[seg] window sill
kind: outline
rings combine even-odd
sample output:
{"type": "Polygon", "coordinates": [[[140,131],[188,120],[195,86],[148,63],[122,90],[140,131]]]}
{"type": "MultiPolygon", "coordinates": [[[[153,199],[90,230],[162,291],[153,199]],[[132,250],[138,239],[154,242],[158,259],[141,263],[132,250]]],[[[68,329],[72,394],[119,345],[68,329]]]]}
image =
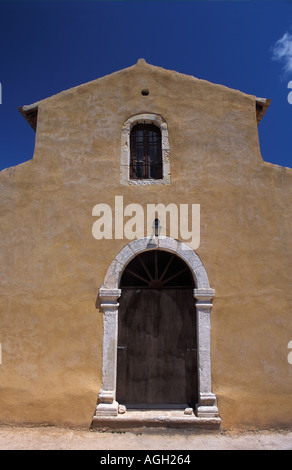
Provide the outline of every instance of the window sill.
{"type": "Polygon", "coordinates": [[[152,178],[146,179],[122,179],[121,182],[122,185],[136,185],[140,186],[149,185],[167,185],[171,184],[170,176],[168,176],[162,179],[150,179],[152,178]]]}

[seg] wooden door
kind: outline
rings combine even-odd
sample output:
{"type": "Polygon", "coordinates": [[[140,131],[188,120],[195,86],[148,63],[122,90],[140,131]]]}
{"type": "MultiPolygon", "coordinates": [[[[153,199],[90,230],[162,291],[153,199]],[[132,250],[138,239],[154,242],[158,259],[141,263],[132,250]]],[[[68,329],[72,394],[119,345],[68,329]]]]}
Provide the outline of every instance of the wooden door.
{"type": "MultiPolygon", "coordinates": [[[[131,287],[122,287],[122,295],[120,299],[119,319],[117,378],[117,401],[129,408],[182,408],[188,406],[194,406],[197,402],[197,366],[196,343],[196,318],[194,300],[191,287],[174,287],[160,284],[161,288],[157,289],[143,286],[139,288],[131,287]]],[[[151,262],[144,258],[144,266],[147,260],[147,271],[151,273],[151,262]]],[[[153,267],[154,271],[161,273],[163,268],[160,262],[160,269],[153,267]]],[[[170,262],[164,255],[164,264],[170,262]]],[[[141,278],[141,273],[136,273],[137,279],[141,278]]],[[[135,272],[130,268],[131,274],[135,272]]]]}

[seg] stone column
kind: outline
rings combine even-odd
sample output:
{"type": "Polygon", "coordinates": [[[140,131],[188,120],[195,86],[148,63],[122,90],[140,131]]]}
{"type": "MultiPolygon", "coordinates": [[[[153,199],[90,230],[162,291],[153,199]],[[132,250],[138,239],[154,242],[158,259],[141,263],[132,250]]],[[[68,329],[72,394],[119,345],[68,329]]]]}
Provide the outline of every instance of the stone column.
{"type": "Polygon", "coordinates": [[[97,416],[117,416],[118,412],[118,404],[116,400],[116,385],[117,363],[118,322],[118,310],[119,304],[117,300],[121,295],[121,289],[106,289],[102,288],[98,291],[101,298],[101,306],[103,310],[104,317],[103,326],[104,331],[103,336],[103,359],[102,382],[102,388],[98,397],[98,403],[95,414],[97,416]]]}
{"type": "Polygon", "coordinates": [[[198,381],[199,401],[196,410],[198,417],[207,418],[213,418],[219,416],[217,405],[216,395],[212,393],[211,384],[211,365],[210,342],[211,327],[210,326],[210,317],[212,305],[211,301],[215,293],[213,289],[209,288],[205,289],[201,288],[199,289],[194,289],[194,296],[196,300],[197,330],[197,341],[198,363],[198,381]]]}

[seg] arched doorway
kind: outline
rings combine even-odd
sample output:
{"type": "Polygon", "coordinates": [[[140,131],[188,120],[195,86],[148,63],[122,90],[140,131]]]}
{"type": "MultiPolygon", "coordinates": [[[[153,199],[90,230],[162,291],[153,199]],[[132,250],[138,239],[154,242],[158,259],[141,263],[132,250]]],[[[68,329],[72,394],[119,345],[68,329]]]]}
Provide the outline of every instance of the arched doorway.
{"type": "Polygon", "coordinates": [[[197,364],[196,317],[194,305],[193,290],[195,286],[191,273],[185,262],[172,253],[158,250],[149,250],[138,255],[128,263],[122,275],[120,285],[122,293],[119,304],[117,362],[117,402],[127,405],[127,409],[163,409],[184,409],[188,407],[194,408],[198,401],[197,384],[197,364]]]}
{"type": "Polygon", "coordinates": [[[122,292],[120,284],[123,273],[130,261],[140,254],[152,250],[161,250],[175,255],[187,265],[191,274],[195,287],[193,291],[194,303],[193,307],[196,317],[197,343],[198,402],[196,408],[196,416],[199,422],[208,423],[211,419],[218,424],[220,420],[218,412],[216,395],[212,392],[210,343],[212,302],[215,292],[210,286],[206,270],[199,256],[183,242],[167,237],[147,237],[134,240],[124,247],[116,256],[107,270],[103,284],[99,290],[99,296],[101,300],[101,310],[103,314],[103,349],[102,386],[98,395],[98,402],[93,420],[97,423],[108,417],[118,417],[119,409],[116,392],[117,380],[117,360],[119,304],[122,292]]]}

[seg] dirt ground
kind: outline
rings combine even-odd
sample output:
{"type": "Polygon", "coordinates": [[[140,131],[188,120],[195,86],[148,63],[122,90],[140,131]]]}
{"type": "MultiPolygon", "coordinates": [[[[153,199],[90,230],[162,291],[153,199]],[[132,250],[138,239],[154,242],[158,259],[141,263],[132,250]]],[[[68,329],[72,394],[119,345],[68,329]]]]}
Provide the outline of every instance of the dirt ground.
{"type": "Polygon", "coordinates": [[[142,432],[102,432],[81,430],[63,429],[52,427],[37,427],[31,428],[0,426],[0,450],[128,450],[228,450],[292,450],[292,431],[261,431],[235,434],[231,433],[213,432],[204,433],[196,431],[172,430],[146,430],[142,432]]]}

